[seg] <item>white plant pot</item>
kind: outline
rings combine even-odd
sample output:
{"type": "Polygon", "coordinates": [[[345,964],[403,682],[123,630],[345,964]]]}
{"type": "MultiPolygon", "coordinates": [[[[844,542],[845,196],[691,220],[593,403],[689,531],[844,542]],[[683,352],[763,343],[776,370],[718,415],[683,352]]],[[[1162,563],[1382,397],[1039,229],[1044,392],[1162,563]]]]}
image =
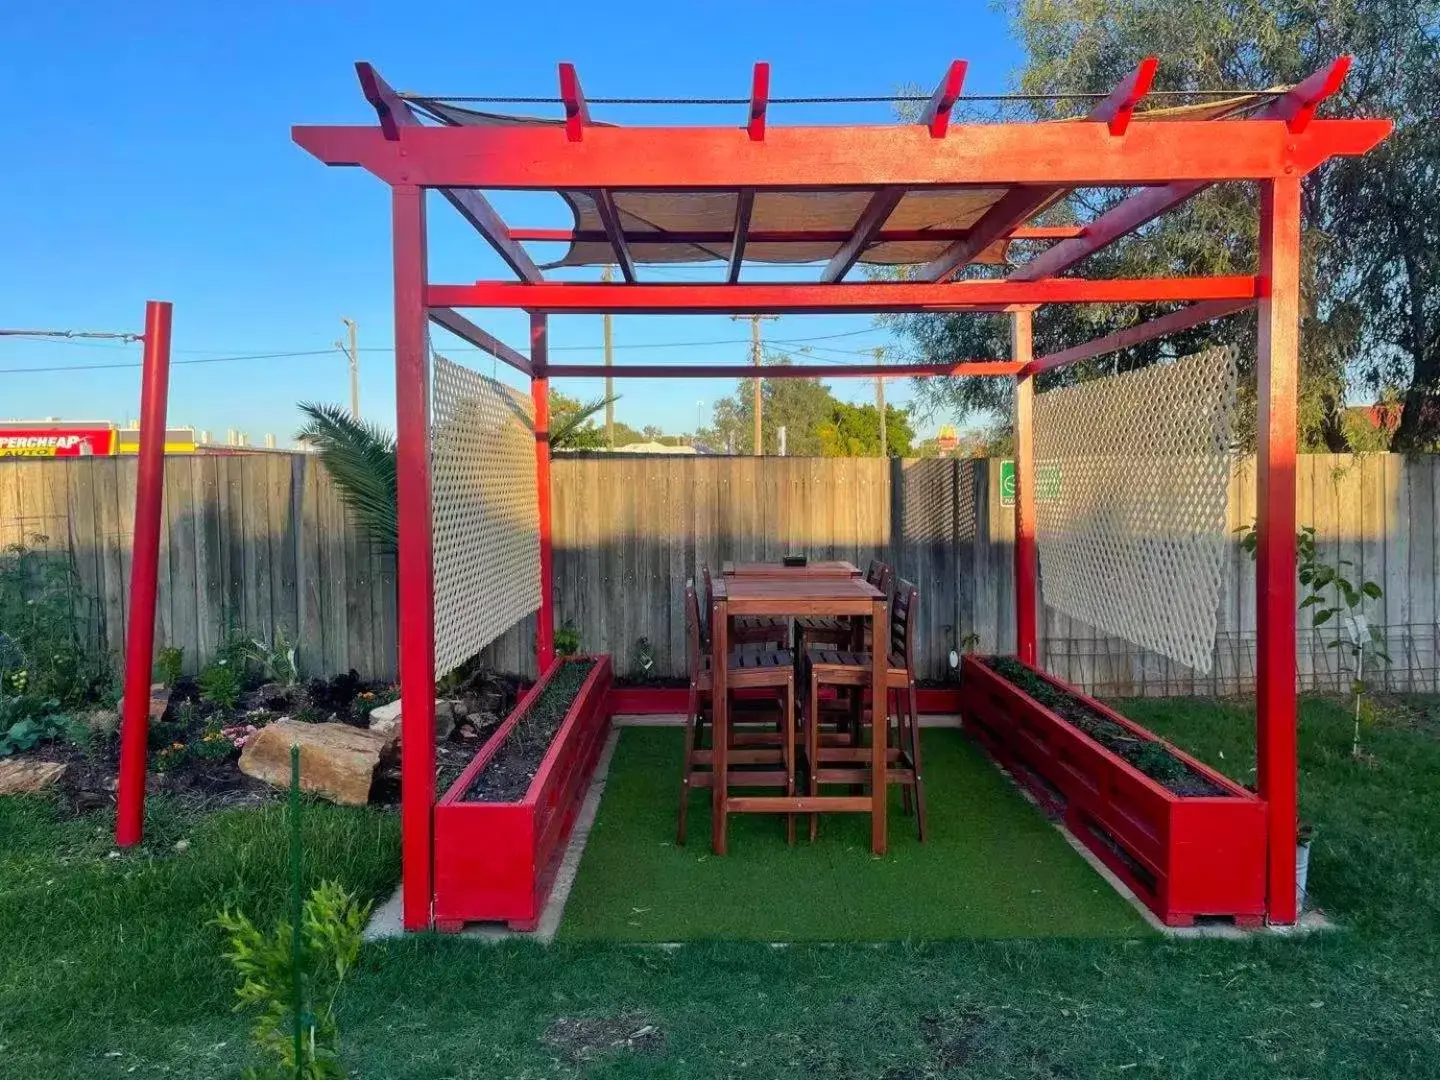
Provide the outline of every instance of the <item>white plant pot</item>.
{"type": "Polygon", "coordinates": [[[1297,844],[1296,857],[1296,902],[1297,914],[1303,912],[1307,896],[1308,870],[1312,842],[1308,842],[1297,844]]]}

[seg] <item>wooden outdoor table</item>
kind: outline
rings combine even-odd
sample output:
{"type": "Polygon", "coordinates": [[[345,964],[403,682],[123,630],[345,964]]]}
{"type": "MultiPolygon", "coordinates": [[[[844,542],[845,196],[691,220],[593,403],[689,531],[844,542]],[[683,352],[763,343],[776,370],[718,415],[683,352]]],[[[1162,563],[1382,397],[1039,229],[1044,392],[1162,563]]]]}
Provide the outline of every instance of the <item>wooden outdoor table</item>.
{"type": "Polygon", "coordinates": [[[793,567],[777,562],[726,562],[722,564],[722,575],[734,577],[784,577],[788,578],[813,576],[834,577],[858,577],[861,573],[860,569],[850,562],[841,560],[809,562],[806,566],[793,567]]]}
{"type": "MultiPolygon", "coordinates": [[[[712,849],[718,856],[727,853],[727,812],[807,813],[812,812],[870,812],[872,819],[872,852],[884,855],[887,841],[887,724],[881,716],[872,724],[871,787],[869,796],[730,796],[728,790],[728,722],[729,708],[726,665],[730,618],[744,616],[834,616],[869,617],[872,621],[872,641],[889,641],[888,610],[885,594],[859,577],[831,573],[780,575],[723,575],[714,582],[711,610],[714,732],[712,849]]],[[[876,688],[876,701],[883,701],[888,657],[883,649],[872,650],[871,686],[876,688]]]]}

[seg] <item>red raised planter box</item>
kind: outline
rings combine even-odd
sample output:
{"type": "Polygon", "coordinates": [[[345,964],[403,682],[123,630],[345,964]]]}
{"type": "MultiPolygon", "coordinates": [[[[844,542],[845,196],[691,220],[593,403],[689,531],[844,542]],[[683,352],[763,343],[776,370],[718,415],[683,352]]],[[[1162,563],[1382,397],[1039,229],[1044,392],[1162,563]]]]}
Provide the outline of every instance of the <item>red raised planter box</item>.
{"type": "Polygon", "coordinates": [[[1219,795],[1178,795],[1132,766],[975,657],[966,657],[962,671],[961,710],[964,726],[1047,807],[1063,815],[1068,827],[1169,926],[1191,926],[1197,917],[1232,917],[1239,925],[1258,925],[1264,918],[1266,806],[1255,794],[1083,693],[1043,672],[1034,673],[1118,725],[1159,744],[1224,791],[1219,795]]]}
{"type": "Polygon", "coordinates": [[[504,921],[517,930],[535,930],[610,726],[609,697],[612,673],[609,655],[558,658],[516,706],[438,803],[434,813],[435,857],[434,919],[438,928],[451,931],[470,921],[504,921]],[[465,801],[466,791],[563,664],[593,660],[594,665],[574,699],[523,798],[517,802],[465,801]]]}

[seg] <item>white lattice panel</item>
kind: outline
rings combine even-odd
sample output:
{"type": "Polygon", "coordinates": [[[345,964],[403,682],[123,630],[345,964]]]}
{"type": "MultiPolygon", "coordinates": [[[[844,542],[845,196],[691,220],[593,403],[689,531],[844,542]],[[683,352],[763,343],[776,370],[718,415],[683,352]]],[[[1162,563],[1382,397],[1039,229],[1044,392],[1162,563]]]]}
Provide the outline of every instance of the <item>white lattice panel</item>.
{"type": "Polygon", "coordinates": [[[432,493],[436,676],[448,673],[540,605],[539,543],[533,419],[529,400],[501,384],[438,356],[434,359],[432,390],[432,493]]]}
{"type": "Polygon", "coordinates": [[[1227,548],[1226,511],[1237,369],[1231,349],[1216,348],[1176,361],[1037,395],[1034,411],[1037,541],[1045,601],[1066,614],[1204,672],[1211,666],[1223,563],[1227,548]]]}

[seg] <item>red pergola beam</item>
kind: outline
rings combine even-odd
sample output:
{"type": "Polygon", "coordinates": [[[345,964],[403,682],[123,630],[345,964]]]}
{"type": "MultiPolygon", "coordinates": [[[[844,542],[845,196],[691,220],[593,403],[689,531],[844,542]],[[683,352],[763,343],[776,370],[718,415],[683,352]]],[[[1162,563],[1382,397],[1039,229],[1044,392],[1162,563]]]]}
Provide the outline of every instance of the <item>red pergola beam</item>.
{"type": "Polygon", "coordinates": [[[805,283],[757,283],[615,284],[584,282],[523,283],[483,281],[472,284],[431,284],[427,302],[434,307],[491,307],[562,313],[734,313],[739,314],[829,312],[884,313],[1001,309],[1016,304],[1069,303],[1142,303],[1191,300],[1254,300],[1258,294],[1258,280],[1252,275],[1220,277],[1098,280],[1059,278],[1036,282],[977,280],[949,283],[870,282],[843,284],[805,283]]]}
{"type": "Polygon", "coordinates": [[[904,188],[885,188],[873,194],[850,234],[840,248],[831,258],[822,272],[821,280],[825,282],[839,282],[876,238],[884,224],[906,193],[904,188]]]}
{"type": "Polygon", "coordinates": [[[416,127],[402,129],[398,140],[388,141],[378,127],[296,126],[291,133],[297,143],[330,165],[360,165],[389,183],[442,187],[555,190],[734,190],[748,188],[927,186],[1037,184],[1071,187],[1165,184],[1171,182],[1249,180],[1305,174],[1332,157],[1364,154],[1393,129],[1389,120],[1316,120],[1298,134],[1263,119],[1222,121],[1155,121],[1133,125],[1122,140],[1112,137],[1105,125],[1080,123],[956,126],[946,139],[933,139],[921,127],[777,127],[760,143],[738,128],[642,128],[595,126],[576,144],[558,126],[416,127]]]}
{"type": "MultiPolygon", "coordinates": [[[[524,248],[511,238],[503,221],[479,191],[442,189],[441,193],[491,245],[512,270],[524,281],[541,281],[543,276],[524,248]]],[[[365,97],[376,111],[383,137],[392,142],[399,142],[402,129],[425,130],[409,104],[395,92],[372,65],[363,61],[356,63],[356,71],[365,97]]]]}
{"type": "Polygon", "coordinates": [[[952,60],[946,73],[922,112],[918,123],[925,126],[932,138],[941,138],[945,136],[949,127],[952,110],[962,91],[968,65],[966,60],[952,60]]]}
{"type": "MultiPolygon", "coordinates": [[[[927,281],[938,281],[973,261],[987,248],[1015,230],[1068,190],[1064,186],[1040,185],[1013,188],[983,215],[967,236],[918,271],[917,279],[927,281]]],[[[1157,64],[1156,57],[1148,57],[1106,98],[1090,111],[1088,121],[1107,124],[1112,137],[1124,134],[1134,109],[1150,88],[1157,64]]]]}
{"type": "MultiPolygon", "coordinates": [[[[627,242],[633,247],[649,244],[725,244],[732,240],[733,234],[725,231],[662,231],[647,229],[626,231],[627,242]]],[[[748,232],[747,240],[754,243],[844,243],[853,233],[846,230],[757,230],[748,232]]],[[[507,230],[512,240],[535,242],[605,242],[609,239],[603,230],[579,230],[564,228],[512,227],[507,230]]],[[[971,229],[883,229],[875,238],[875,243],[960,240],[971,234],[971,229]]],[[[1061,240],[1082,236],[1084,229],[1076,224],[1055,226],[1022,226],[1011,231],[1007,238],[1015,240],[1061,240]]]]}
{"type": "MultiPolygon", "coordinates": [[[[883,376],[1012,376],[1018,374],[1023,365],[1013,361],[965,361],[953,362],[902,364],[827,364],[805,365],[782,364],[766,366],[762,369],[764,379],[870,377],[883,376]]],[[[552,377],[597,378],[755,378],[754,365],[729,364],[693,365],[572,365],[550,365],[546,373],[552,377]]]]}
{"type": "Polygon", "coordinates": [[[619,211],[610,192],[603,190],[598,190],[591,193],[602,221],[606,237],[615,255],[625,281],[633,283],[637,280],[636,269],[620,219],[619,211]]]}
{"type": "Polygon", "coordinates": [[[430,320],[448,330],[465,341],[528,376],[533,376],[534,370],[529,359],[454,310],[446,308],[430,308],[428,314],[430,320]]]}
{"type": "Polygon", "coordinates": [[[1023,375],[1032,375],[1128,348],[1138,344],[1181,331],[1251,308],[1255,305],[1255,300],[1219,300],[1193,304],[1163,316],[1082,344],[1037,358],[1025,368],[1023,375]]]}
{"type": "Polygon", "coordinates": [[[747,128],[748,137],[754,141],[762,141],[765,135],[769,88],[770,66],[768,62],[755,62],[752,77],[752,87],[747,128]]]}
{"type": "Polygon", "coordinates": [[[737,192],[735,225],[733,236],[723,237],[731,242],[732,248],[727,270],[727,282],[731,284],[738,282],[747,244],[750,238],[749,229],[753,208],[755,193],[753,189],[745,188],[737,192]]]}
{"type": "Polygon", "coordinates": [[[591,119],[574,64],[562,61],[558,66],[560,93],[565,109],[565,119],[564,128],[567,140],[574,142],[581,141],[585,127],[591,124],[591,119]]]}
{"type": "MultiPolygon", "coordinates": [[[[1089,223],[1081,237],[1061,243],[1038,256],[1011,276],[1016,280],[1029,280],[1058,275],[1157,217],[1181,204],[1209,186],[1208,182],[1197,180],[1178,180],[1130,196],[1089,223]]],[[[1315,110],[1321,102],[1339,89],[1351,65],[1351,56],[1341,56],[1326,68],[1313,74],[1267,106],[1248,121],[1216,121],[1215,136],[1225,140],[1238,125],[1283,120],[1286,127],[1277,129],[1283,134],[1300,134],[1311,128],[1315,110]]],[[[1375,142],[1379,142],[1390,131],[1391,121],[1331,121],[1331,123],[1383,125],[1375,142]]]]}

